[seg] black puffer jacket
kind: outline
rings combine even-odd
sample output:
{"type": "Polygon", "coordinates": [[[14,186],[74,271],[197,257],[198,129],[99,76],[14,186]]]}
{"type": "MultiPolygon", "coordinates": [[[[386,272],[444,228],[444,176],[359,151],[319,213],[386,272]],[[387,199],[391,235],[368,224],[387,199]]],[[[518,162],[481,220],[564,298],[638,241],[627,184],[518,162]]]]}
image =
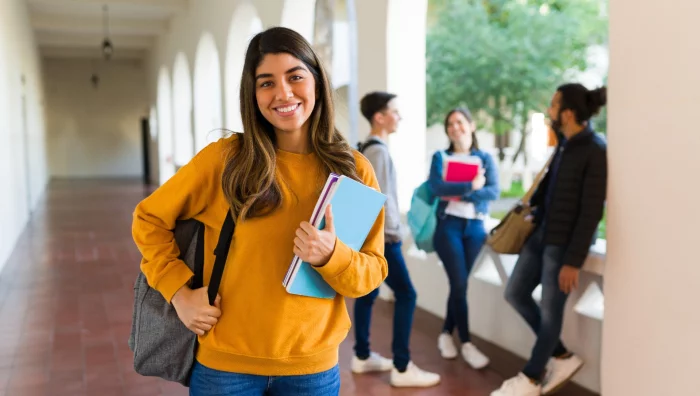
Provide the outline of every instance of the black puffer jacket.
{"type": "Polygon", "coordinates": [[[551,180],[549,172],[545,177],[532,198],[530,204],[537,209],[534,221],[545,226],[545,244],[567,246],[563,264],[581,268],[587,256],[591,245],[595,240],[597,228],[603,214],[607,183],[607,150],[604,138],[590,129],[586,129],[573,137],[561,147],[558,155],[563,155],[555,180],[551,180]],[[555,183],[549,207],[545,207],[547,191],[550,183],[555,183]]]}

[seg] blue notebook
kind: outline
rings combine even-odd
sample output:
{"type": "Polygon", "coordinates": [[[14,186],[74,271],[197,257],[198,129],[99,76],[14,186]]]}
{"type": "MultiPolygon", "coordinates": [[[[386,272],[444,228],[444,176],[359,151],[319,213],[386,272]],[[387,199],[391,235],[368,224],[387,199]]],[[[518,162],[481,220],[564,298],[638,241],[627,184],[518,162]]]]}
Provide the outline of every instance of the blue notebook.
{"type": "MultiPolygon", "coordinates": [[[[385,195],[374,189],[345,176],[331,174],[328,179],[314,210],[310,223],[320,229],[325,227],[324,215],[327,205],[331,203],[336,234],[339,239],[353,250],[357,251],[361,249],[387,198],[385,195]]],[[[295,256],[282,284],[289,293],[304,296],[331,299],[335,297],[336,293],[310,264],[301,260],[295,256]]]]}

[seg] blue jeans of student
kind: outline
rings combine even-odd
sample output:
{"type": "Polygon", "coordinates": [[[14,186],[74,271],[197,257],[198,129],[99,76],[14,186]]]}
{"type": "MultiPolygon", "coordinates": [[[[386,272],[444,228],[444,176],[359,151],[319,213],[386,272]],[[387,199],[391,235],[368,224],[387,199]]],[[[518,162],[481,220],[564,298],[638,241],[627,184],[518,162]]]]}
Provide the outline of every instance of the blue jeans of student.
{"type": "Polygon", "coordinates": [[[532,379],[539,380],[543,378],[548,360],[553,356],[559,356],[569,353],[560,339],[565,306],[568,295],[560,290],[559,283],[559,274],[563,265],[564,247],[544,244],[544,226],[538,226],[526,243],[521,252],[506,288],[505,297],[509,303],[525,320],[535,333],[537,338],[529,360],[524,368],[523,373],[532,379]],[[542,283],[542,297],[539,307],[532,297],[533,290],[542,283]]]}
{"type": "Polygon", "coordinates": [[[477,256],[482,248],[487,236],[484,226],[483,220],[459,218],[449,215],[439,216],[434,238],[434,246],[446,272],[449,281],[450,289],[447,305],[447,313],[443,331],[450,334],[457,328],[461,343],[471,342],[470,336],[467,297],[468,279],[477,256]]]}
{"type": "MultiPolygon", "coordinates": [[[[392,349],[395,367],[400,371],[404,371],[410,361],[409,342],[416,302],[416,293],[410,278],[401,249],[402,243],[385,243],[385,255],[388,265],[388,273],[385,283],[393,290],[395,299],[392,349]]],[[[372,308],[374,302],[379,293],[379,289],[376,289],[367,295],[356,300],[354,308],[355,336],[356,340],[355,349],[356,356],[361,359],[367,359],[370,355],[370,349],[369,336],[372,308]]]]}
{"type": "Polygon", "coordinates": [[[195,362],[191,378],[189,396],[196,396],[324,396],[338,396],[340,389],[340,374],[338,366],[322,373],[306,375],[273,377],[225,372],[212,369],[195,362]]]}

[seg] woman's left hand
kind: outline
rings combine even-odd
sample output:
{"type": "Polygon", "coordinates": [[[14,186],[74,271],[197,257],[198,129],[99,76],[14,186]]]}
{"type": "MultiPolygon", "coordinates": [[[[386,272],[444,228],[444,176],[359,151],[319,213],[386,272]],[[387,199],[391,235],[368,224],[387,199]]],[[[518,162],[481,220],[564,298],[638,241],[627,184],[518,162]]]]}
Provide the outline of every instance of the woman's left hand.
{"type": "Polygon", "coordinates": [[[471,187],[472,191],[477,191],[482,189],[485,185],[486,181],[485,174],[485,170],[481,169],[478,174],[472,182],[472,186],[471,187]]]}
{"type": "Polygon", "coordinates": [[[325,210],[325,229],[319,230],[308,222],[302,222],[296,232],[294,252],[300,259],[313,265],[319,267],[325,265],[330,259],[335,249],[336,237],[333,221],[333,217],[330,203],[325,210]]]}

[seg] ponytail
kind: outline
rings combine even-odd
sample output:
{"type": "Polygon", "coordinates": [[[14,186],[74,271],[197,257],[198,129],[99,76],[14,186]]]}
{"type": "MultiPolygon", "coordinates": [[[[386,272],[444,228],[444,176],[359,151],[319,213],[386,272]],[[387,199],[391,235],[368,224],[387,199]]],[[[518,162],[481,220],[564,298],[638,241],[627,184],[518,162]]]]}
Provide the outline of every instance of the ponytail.
{"type": "Polygon", "coordinates": [[[577,123],[582,124],[589,121],[591,117],[599,113],[602,107],[606,105],[607,101],[607,87],[602,87],[590,90],[580,84],[573,83],[562,85],[556,90],[561,93],[561,110],[570,110],[574,112],[577,123]]]}

